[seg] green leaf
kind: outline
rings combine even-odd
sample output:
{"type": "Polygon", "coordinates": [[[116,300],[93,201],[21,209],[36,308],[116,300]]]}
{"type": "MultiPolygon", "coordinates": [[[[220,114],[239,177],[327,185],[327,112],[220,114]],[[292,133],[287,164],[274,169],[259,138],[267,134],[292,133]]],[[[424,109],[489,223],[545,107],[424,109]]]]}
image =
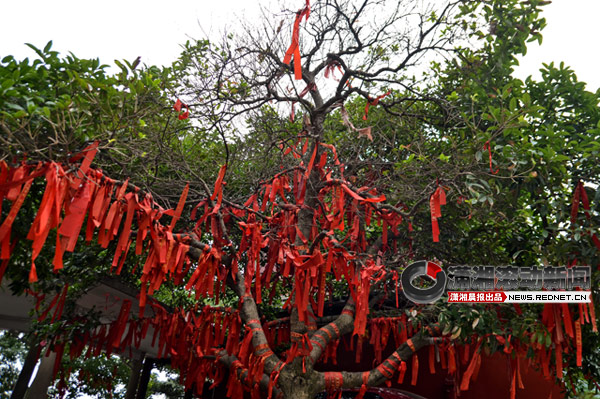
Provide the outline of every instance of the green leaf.
{"type": "Polygon", "coordinates": [[[53,43],[51,39],[46,45],[43,50],[44,53],[47,53],[51,48],[53,43]]]}

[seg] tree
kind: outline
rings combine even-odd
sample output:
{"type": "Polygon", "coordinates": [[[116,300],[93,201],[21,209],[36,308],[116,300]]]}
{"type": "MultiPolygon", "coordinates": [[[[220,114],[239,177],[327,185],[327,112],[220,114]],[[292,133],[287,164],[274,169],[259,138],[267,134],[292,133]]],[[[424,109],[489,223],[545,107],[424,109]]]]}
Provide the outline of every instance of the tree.
{"type": "MultiPolygon", "coordinates": [[[[3,180],[2,199],[6,193],[5,185],[7,166],[21,164],[23,172],[36,162],[50,160],[68,163],[73,154],[96,140],[104,150],[95,160],[95,166],[104,169],[101,173],[137,175],[138,184],[145,184],[147,189],[164,184],[160,177],[173,172],[167,168],[156,169],[157,158],[172,158],[177,135],[186,130],[186,121],[172,114],[172,103],[165,95],[170,86],[169,70],[132,63],[116,61],[122,71],[114,75],[109,74],[99,60],[78,59],[73,53],[64,58],[54,51],[50,42],[42,49],[29,45],[38,54],[39,59],[19,61],[10,56],[3,57],[1,66],[0,127],[3,131],[1,152],[3,180]],[[33,163],[26,165],[26,159],[33,163]]],[[[43,308],[39,311],[26,338],[33,352],[40,342],[50,342],[58,334],[71,338],[100,325],[99,313],[88,313],[83,317],[75,305],[77,299],[110,272],[112,254],[98,246],[79,248],[75,256],[65,259],[60,275],[50,269],[56,247],[46,245],[37,255],[37,284],[30,285],[31,246],[25,240],[44,194],[44,184],[35,180],[27,190],[27,199],[19,211],[19,219],[7,230],[6,215],[10,213],[12,199],[3,202],[3,235],[8,243],[12,237],[11,260],[13,265],[28,266],[8,268],[7,250],[4,246],[0,278],[8,278],[15,296],[33,291],[42,307],[51,301],[44,301],[45,295],[58,299],[63,293],[61,311],[46,319],[43,308]]],[[[61,363],[64,370],[79,370],[78,378],[63,374],[63,391],[65,380],[70,388],[69,396],[83,393],[103,397],[114,394],[114,388],[129,374],[127,364],[112,356],[83,359],[70,357],[61,363]],[[111,379],[99,377],[114,372],[111,379]]],[[[6,371],[7,385],[2,384],[9,392],[17,378],[6,371]]],[[[1,363],[9,370],[13,370],[15,361],[7,358],[1,363]]],[[[134,275],[125,274],[121,277],[131,284],[137,281],[134,275]]],[[[55,241],[51,228],[45,239],[55,241]]],[[[167,205],[171,199],[166,197],[157,199],[167,205]]]]}
{"type": "MultiPolygon", "coordinates": [[[[205,378],[220,382],[228,370],[228,391],[235,398],[248,389],[255,395],[312,398],[319,391],[380,385],[406,366],[420,348],[434,343],[453,360],[462,344],[472,349],[460,386],[467,387],[483,353],[503,350],[512,356],[514,396],[520,364],[528,356],[549,375],[550,363],[570,387],[582,389],[567,378],[579,371],[591,381],[598,378],[596,317],[590,307],[482,305],[459,307],[440,302],[423,307],[395,297],[398,275],[414,259],[442,259],[444,264],[508,264],[517,261],[529,266],[578,262],[598,267],[594,236],[597,223],[598,94],[586,92],[570,69],[548,65],[542,82],[518,81],[510,76],[516,55],[525,51],[526,40],[539,39],[544,22],[539,15],[540,1],[455,2],[436,8],[390,9],[384,2],[364,1],[360,3],[325,1],[296,12],[291,37],[269,17],[260,35],[251,30],[243,38],[227,37],[219,46],[203,41],[189,45],[172,71],[185,87],[176,89],[198,117],[197,135],[181,137],[183,151],[199,151],[193,141],[209,132],[222,140],[222,165],[213,186],[189,163],[172,178],[170,166],[157,161],[163,184],[153,189],[172,210],[166,211],[114,169],[118,182],[102,181],[91,167],[86,178],[103,188],[90,192],[86,204],[113,203],[117,222],[106,228],[107,212],[87,213],[101,232],[92,238],[115,254],[113,265],[136,263],[128,249],[145,258],[135,273],[141,273],[140,302],[156,290],[158,298],[174,285],[185,285],[205,307],[190,302],[172,312],[148,302],[160,315],[152,320],[119,318],[100,334],[88,334],[87,346],[96,351],[127,347],[126,324],[133,338],[142,333],[144,323],[155,327],[162,353],[169,353],[187,389],[202,386],[205,378]],[[399,341],[391,355],[376,346],[378,366],[367,372],[321,372],[318,365],[335,352],[339,340],[349,335],[358,349],[367,338],[375,343],[383,328],[399,341]],[[435,63],[424,80],[413,78],[410,66],[433,51],[447,58],[435,63]],[[300,106],[295,121],[289,121],[272,102],[300,106]],[[580,213],[571,196],[575,189],[578,200],[596,191],[580,213]],[[343,302],[335,314],[326,312],[326,297],[343,302]],[[171,190],[182,178],[189,181],[180,198],[171,190]],[[240,134],[239,116],[250,122],[248,130],[240,134]],[[188,207],[188,193],[195,193],[194,210],[188,207]],[[581,142],[571,144],[569,134],[580,134],[581,142]],[[185,252],[194,265],[185,268],[185,252]],[[101,238],[111,229],[115,239],[101,238]],[[382,327],[372,321],[383,317],[382,327]],[[287,318],[274,308],[285,309],[287,318]],[[324,80],[326,74],[340,80],[324,80]]],[[[80,232],[63,229],[75,199],[84,197],[86,184],[80,182],[64,194],[69,200],[55,205],[65,216],[54,221],[61,239],[75,240],[80,232]]],[[[53,336],[59,350],[65,336],[58,333],[53,336]]],[[[14,182],[17,168],[11,166],[8,180],[14,182]]],[[[93,146],[83,150],[83,160],[95,151],[93,146]]],[[[138,180],[149,170],[140,165],[138,180]]],[[[70,171],[65,176],[82,180],[70,171]]]]}

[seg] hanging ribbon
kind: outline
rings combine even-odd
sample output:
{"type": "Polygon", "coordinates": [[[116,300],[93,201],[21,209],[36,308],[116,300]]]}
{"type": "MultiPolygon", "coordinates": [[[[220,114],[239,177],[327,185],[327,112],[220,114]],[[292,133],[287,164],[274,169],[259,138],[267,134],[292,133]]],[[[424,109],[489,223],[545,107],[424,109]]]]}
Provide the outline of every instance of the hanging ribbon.
{"type": "MultiPolygon", "coordinates": [[[[585,212],[586,218],[589,220],[591,217],[590,212],[590,206],[588,197],[584,186],[582,182],[578,181],[574,192],[571,211],[571,224],[574,229],[574,225],[577,219],[577,215],[579,208],[579,203],[581,202],[583,206],[585,212]]],[[[592,241],[599,251],[600,249],[600,240],[595,233],[592,233],[592,241]]]]}
{"type": "Polygon", "coordinates": [[[571,220],[572,228],[574,228],[574,225],[577,219],[577,214],[579,209],[579,205],[581,196],[581,189],[582,185],[581,181],[578,181],[575,188],[573,196],[571,211],[571,220]]]}
{"type": "Polygon", "coordinates": [[[343,72],[341,66],[341,65],[338,61],[334,60],[331,60],[327,65],[325,69],[324,74],[325,78],[329,78],[330,74],[334,80],[338,81],[340,80],[335,77],[334,73],[335,67],[343,76],[343,72]]]}
{"type": "Polygon", "coordinates": [[[555,349],[555,353],[556,373],[558,378],[562,380],[563,378],[563,364],[562,353],[563,349],[560,345],[556,345],[555,349]]]}
{"type": "Polygon", "coordinates": [[[489,163],[490,173],[494,174],[494,175],[498,173],[500,169],[496,169],[496,171],[493,170],[492,163],[492,152],[490,142],[489,140],[484,144],[483,149],[485,150],[487,149],[488,150],[489,158],[489,163]]]}
{"type": "MultiPolygon", "coordinates": [[[[0,241],[2,244],[1,259],[9,259],[11,252],[10,237],[11,235],[12,225],[32,185],[33,179],[32,179],[25,182],[25,184],[20,192],[18,192],[13,204],[7,216],[0,227],[0,241]]],[[[30,276],[30,280],[33,278],[30,282],[37,281],[37,276],[30,276]]]]}
{"type": "Polygon", "coordinates": [[[480,359],[481,354],[479,353],[479,349],[483,341],[482,338],[478,343],[473,352],[473,355],[469,364],[463,376],[460,386],[460,390],[468,390],[470,381],[474,373],[478,363],[480,359]]]}
{"type": "MultiPolygon", "coordinates": [[[[189,190],[189,183],[187,183],[181,195],[177,206],[172,216],[171,224],[169,226],[169,230],[172,232],[177,222],[181,216],[189,190]]],[[[166,211],[165,214],[167,214],[166,211]]]]}
{"type": "Polygon", "coordinates": [[[301,57],[299,47],[299,27],[301,22],[304,17],[308,18],[310,14],[310,0],[306,0],[306,6],[302,9],[297,12],[294,24],[292,36],[292,41],[284,57],[283,63],[289,65],[293,55],[294,61],[294,74],[296,80],[301,80],[302,76],[301,57]]]}
{"type": "Polygon", "coordinates": [[[180,101],[180,99],[177,99],[173,107],[178,113],[178,119],[181,120],[187,119],[189,116],[189,106],[186,104],[180,101]],[[182,111],[182,107],[186,109],[183,113],[182,111]]]}
{"type": "Polygon", "coordinates": [[[357,132],[359,137],[365,137],[371,141],[374,141],[371,133],[371,127],[361,128],[357,128],[353,125],[351,121],[348,112],[342,104],[341,109],[342,123],[351,130],[357,132]]]}
{"type": "Polygon", "coordinates": [[[368,380],[370,375],[369,371],[362,373],[362,384],[357,395],[354,399],[363,399],[364,396],[366,392],[368,385],[368,380]]]}
{"type": "Polygon", "coordinates": [[[441,186],[438,186],[436,190],[430,198],[430,208],[432,228],[433,242],[439,242],[439,231],[438,218],[442,216],[441,213],[441,205],[446,205],[446,196],[445,192],[441,186]]]}
{"type": "MultiPolygon", "coordinates": [[[[315,83],[311,82],[299,93],[299,97],[302,98],[307,95],[309,91],[313,92],[317,90],[317,87],[315,83]]],[[[295,115],[295,100],[291,105],[290,121],[294,123],[295,115]]],[[[308,139],[307,142],[308,144],[308,139]]],[[[283,154],[286,155],[288,154],[283,154]]]]}
{"type": "Polygon", "coordinates": [[[365,107],[365,112],[363,118],[366,121],[368,117],[368,114],[370,106],[374,106],[378,105],[379,101],[384,98],[390,94],[391,94],[391,90],[373,99],[369,97],[367,101],[367,103],[365,107]]]}
{"type": "Polygon", "coordinates": [[[582,365],[582,339],[581,324],[581,320],[574,320],[575,328],[576,350],[576,365],[579,367],[583,366],[582,365]]]}

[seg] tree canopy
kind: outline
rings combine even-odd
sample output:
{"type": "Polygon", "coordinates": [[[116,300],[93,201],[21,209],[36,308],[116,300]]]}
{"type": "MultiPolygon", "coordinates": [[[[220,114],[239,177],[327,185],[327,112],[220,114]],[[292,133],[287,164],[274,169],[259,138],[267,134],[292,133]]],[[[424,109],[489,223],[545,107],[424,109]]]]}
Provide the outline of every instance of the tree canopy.
{"type": "MultiPolygon", "coordinates": [[[[40,300],[31,339],[66,358],[123,352],[153,330],[160,354],[170,358],[184,388],[201,394],[205,380],[226,384],[229,396],[312,398],[319,392],[381,385],[418,364],[416,353],[426,345],[443,353],[441,366],[457,379],[457,389],[466,390],[485,353],[506,352],[512,368],[511,397],[515,397],[526,358],[548,378],[556,377],[569,395],[590,391],[600,378],[599,342],[594,304],[488,304],[454,305],[444,300],[417,306],[403,297],[398,276],[414,260],[432,260],[446,269],[454,265],[591,266],[593,299],[597,298],[600,241],[598,235],[600,125],[599,92],[589,92],[567,65],[542,65],[542,81],[514,79],[512,71],[528,42],[542,39],[541,1],[390,2],[368,0],[314,2],[280,20],[265,18],[261,26],[248,26],[244,36],[226,35],[221,42],[188,41],[180,58],[167,68],[148,67],[137,62],[118,63],[121,71],[112,77],[98,61],[59,56],[48,44],[33,62],[4,57],[0,69],[0,142],[1,256],[0,277],[9,278],[14,293],[28,292],[40,300]],[[132,303],[123,299],[118,319],[109,322],[76,313],[75,299],[106,274],[116,274],[139,289],[139,307],[152,307],[156,316],[131,315],[132,303]],[[349,342],[358,357],[367,348],[375,352],[376,368],[362,372],[325,371],[340,342],[349,342]],[[389,336],[395,350],[384,351],[389,336]]],[[[64,392],[70,367],[63,367],[59,374],[64,392]]]]}

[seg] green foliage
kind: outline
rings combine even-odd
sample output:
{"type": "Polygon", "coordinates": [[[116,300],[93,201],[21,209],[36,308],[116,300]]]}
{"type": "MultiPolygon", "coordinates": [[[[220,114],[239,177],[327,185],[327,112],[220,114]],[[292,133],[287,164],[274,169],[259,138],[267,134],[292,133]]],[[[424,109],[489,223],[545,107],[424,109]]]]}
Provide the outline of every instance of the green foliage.
{"type": "Polygon", "coordinates": [[[58,52],[51,50],[51,41],[42,50],[28,44],[37,54],[39,58],[32,60],[26,59],[19,61],[10,56],[3,57],[0,66],[0,125],[5,133],[12,136],[3,150],[3,159],[8,155],[26,155],[30,158],[37,158],[59,160],[82,148],[82,144],[95,139],[109,140],[123,140],[137,133],[139,120],[148,113],[147,104],[163,86],[161,72],[155,67],[140,71],[126,61],[127,67],[119,62],[122,71],[114,77],[106,73],[106,65],[101,65],[98,59],[81,59],[72,54],[61,59],[58,52]]]}
{"type": "MultiPolygon", "coordinates": [[[[66,383],[68,387],[65,398],[70,399],[76,399],[86,395],[90,397],[99,399],[109,397],[120,399],[124,398],[125,394],[125,389],[131,370],[124,357],[114,356],[116,355],[108,356],[104,354],[97,357],[68,359],[68,355],[63,357],[62,370],[73,371],[66,383]]],[[[60,391],[58,382],[52,389],[56,394],[60,391]]]]}
{"type": "Polygon", "coordinates": [[[0,399],[9,399],[14,385],[20,372],[20,368],[23,364],[26,356],[27,347],[23,340],[22,335],[9,331],[0,331],[0,399]]]}
{"type": "Polygon", "coordinates": [[[147,397],[151,398],[160,397],[166,397],[168,399],[176,399],[183,398],[185,393],[184,388],[180,383],[178,374],[173,372],[168,366],[160,366],[151,374],[151,378],[148,387],[148,393],[147,397]]]}

